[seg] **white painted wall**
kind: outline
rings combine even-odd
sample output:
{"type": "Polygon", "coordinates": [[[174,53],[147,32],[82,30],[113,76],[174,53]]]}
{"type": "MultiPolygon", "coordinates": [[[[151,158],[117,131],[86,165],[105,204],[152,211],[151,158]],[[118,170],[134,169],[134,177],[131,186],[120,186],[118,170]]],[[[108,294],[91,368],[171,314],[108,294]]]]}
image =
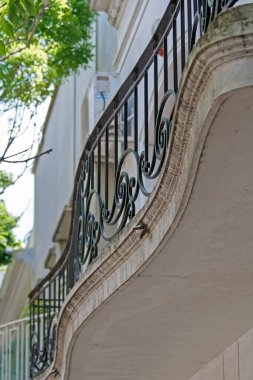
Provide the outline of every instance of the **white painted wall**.
{"type": "MultiPolygon", "coordinates": [[[[93,127],[86,124],[88,119],[85,114],[87,110],[87,100],[85,107],[85,102],[95,70],[112,72],[114,63],[115,71],[119,73],[122,82],[137,61],[152,35],[152,27],[154,22],[162,16],[168,4],[168,0],[159,0],[159,7],[156,0],[144,1],[128,0],[118,30],[112,27],[107,20],[106,12],[101,12],[96,23],[96,33],[94,33],[94,43],[97,47],[96,55],[88,70],[80,70],[79,75],[74,75],[59,88],[47,125],[44,131],[44,141],[42,150],[53,149],[52,155],[40,158],[37,165],[35,175],[35,203],[34,234],[35,256],[35,282],[40,278],[44,277],[47,271],[44,267],[44,262],[50,248],[54,245],[52,238],[58,224],[65,205],[70,203],[73,187],[75,173],[84,144],[88,137],[88,133],[93,127]]],[[[56,251],[59,258],[60,250],[56,245],[56,251]]]]}
{"type": "Polygon", "coordinates": [[[133,68],[151,38],[153,33],[152,28],[155,21],[163,16],[169,2],[166,0],[151,0],[147,1],[139,0],[128,0],[125,10],[118,29],[118,49],[115,58],[114,63],[116,71],[120,72],[122,83],[133,68]]]}
{"type": "MultiPolygon", "coordinates": [[[[38,161],[35,172],[34,242],[35,250],[35,265],[34,282],[44,277],[47,271],[44,267],[44,262],[49,250],[54,245],[52,238],[58,224],[65,205],[70,203],[73,190],[74,178],[80,156],[87,138],[88,127],[84,122],[84,118],[82,112],[82,107],[96,69],[96,53],[95,58],[90,64],[88,71],[80,70],[78,74],[71,76],[59,89],[47,124],[44,131],[44,138],[42,150],[53,149],[51,155],[42,157],[38,161]]],[[[97,50],[102,45],[99,59],[104,62],[101,68],[108,71],[112,71],[112,59],[116,45],[115,32],[106,19],[104,13],[98,19],[96,27],[99,32],[97,40],[97,50]],[[98,38],[104,34],[109,38],[110,44],[104,50],[104,38],[98,38]],[[103,59],[106,53],[108,58],[103,59]]],[[[60,248],[56,245],[57,256],[59,257],[60,253],[60,248]]],[[[94,32],[94,46],[96,41],[96,35],[94,32]]]]}
{"type": "Polygon", "coordinates": [[[35,202],[34,213],[35,211],[34,226],[35,256],[35,276],[36,280],[45,275],[44,262],[49,249],[52,247],[52,238],[64,205],[68,203],[72,192],[74,172],[74,164],[73,160],[74,154],[74,133],[73,122],[74,118],[73,105],[73,99],[74,81],[72,77],[68,82],[59,89],[49,121],[44,136],[44,142],[42,150],[53,149],[53,151],[49,157],[41,157],[37,165],[35,176],[35,202]]]}

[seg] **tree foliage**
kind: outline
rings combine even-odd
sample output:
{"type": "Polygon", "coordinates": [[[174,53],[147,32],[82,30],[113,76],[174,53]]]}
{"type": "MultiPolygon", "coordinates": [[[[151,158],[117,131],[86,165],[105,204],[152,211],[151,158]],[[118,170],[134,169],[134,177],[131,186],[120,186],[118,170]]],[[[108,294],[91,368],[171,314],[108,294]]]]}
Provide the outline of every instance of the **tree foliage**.
{"type": "MultiPolygon", "coordinates": [[[[0,145],[0,195],[23,174],[27,167],[27,163],[32,161],[32,143],[20,151],[13,148],[15,142],[26,129],[34,127],[34,118],[40,105],[54,93],[56,88],[69,76],[80,68],[86,68],[93,57],[93,48],[91,40],[92,34],[92,24],[96,15],[90,11],[86,0],[0,0],[0,122],[0,129],[8,122],[7,130],[9,134],[4,146],[0,145]],[[13,178],[4,171],[1,165],[20,163],[25,165],[17,177],[13,178]]],[[[0,199],[0,265],[8,264],[11,260],[10,251],[19,247],[19,243],[16,239],[13,230],[16,226],[18,219],[8,214],[4,201],[0,199]]],[[[50,153],[51,149],[40,154],[50,153]]]]}
{"type": "Polygon", "coordinates": [[[82,0],[0,0],[2,4],[1,11],[0,38],[0,51],[1,55],[0,62],[0,101],[14,105],[21,103],[29,106],[33,104],[40,103],[53,93],[55,87],[62,83],[63,79],[68,77],[71,73],[76,72],[79,67],[86,67],[92,57],[93,47],[91,42],[92,24],[95,15],[89,9],[87,2],[82,0]]]}
{"type": "Polygon", "coordinates": [[[26,163],[34,158],[31,154],[32,142],[20,152],[15,150],[14,144],[25,128],[32,128],[33,123],[39,107],[45,100],[52,96],[56,88],[68,77],[82,67],[86,68],[93,57],[92,32],[92,25],[95,19],[95,14],[90,11],[86,0],[0,0],[0,114],[1,120],[8,115],[8,132],[9,136],[4,147],[0,147],[0,170],[2,170],[1,164],[25,163],[17,179],[27,167],[26,163]]]}
{"type": "MultiPolygon", "coordinates": [[[[20,247],[20,242],[16,238],[12,230],[17,226],[18,219],[10,215],[7,210],[4,201],[0,199],[0,267],[3,265],[8,265],[11,261],[12,257],[11,252],[16,249],[20,247]]],[[[0,173],[0,189],[4,187],[8,181],[11,182],[11,178],[6,174],[0,173]]]]}
{"type": "Polygon", "coordinates": [[[11,185],[13,181],[11,176],[6,173],[2,171],[2,173],[0,170],[0,195],[3,194],[6,188],[11,185]]]}

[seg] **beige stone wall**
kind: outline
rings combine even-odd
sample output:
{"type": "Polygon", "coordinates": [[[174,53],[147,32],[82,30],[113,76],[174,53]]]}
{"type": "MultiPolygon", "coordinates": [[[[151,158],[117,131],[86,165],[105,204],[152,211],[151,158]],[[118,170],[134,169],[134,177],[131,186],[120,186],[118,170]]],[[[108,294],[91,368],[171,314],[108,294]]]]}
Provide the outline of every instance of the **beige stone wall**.
{"type": "Polygon", "coordinates": [[[195,374],[190,380],[252,380],[253,376],[253,329],[251,329],[235,342],[216,358],[209,363],[202,369],[195,374]]]}

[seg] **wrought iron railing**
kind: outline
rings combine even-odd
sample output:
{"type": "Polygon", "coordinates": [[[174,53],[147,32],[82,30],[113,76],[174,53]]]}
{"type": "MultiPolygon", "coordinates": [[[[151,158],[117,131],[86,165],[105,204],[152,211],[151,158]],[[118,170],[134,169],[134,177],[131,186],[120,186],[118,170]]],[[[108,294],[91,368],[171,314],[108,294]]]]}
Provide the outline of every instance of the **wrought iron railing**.
{"type": "Polygon", "coordinates": [[[177,94],[180,77],[185,65],[186,59],[198,38],[206,32],[211,21],[222,11],[234,5],[237,0],[175,0],[170,2],[167,9],[146,49],[96,125],[87,142],[80,161],[75,179],[73,201],[71,227],[68,243],[63,255],[52,271],[36,287],[30,294],[31,342],[31,375],[35,376],[49,366],[53,359],[56,323],[58,313],[67,294],[86,269],[95,259],[107,242],[113,239],[144,204],[146,198],[150,194],[159,175],[167,152],[168,143],[171,138],[171,120],[174,100],[177,94]],[[43,320],[36,322],[37,316],[43,314],[43,320]]]}

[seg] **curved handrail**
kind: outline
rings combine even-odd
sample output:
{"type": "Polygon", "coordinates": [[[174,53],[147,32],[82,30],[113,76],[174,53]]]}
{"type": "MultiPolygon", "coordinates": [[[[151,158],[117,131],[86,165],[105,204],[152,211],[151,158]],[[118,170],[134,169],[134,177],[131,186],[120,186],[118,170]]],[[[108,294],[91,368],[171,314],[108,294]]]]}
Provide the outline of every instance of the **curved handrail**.
{"type": "Polygon", "coordinates": [[[96,124],[85,144],[78,166],[75,177],[74,185],[74,189],[72,201],[72,208],[70,230],[68,241],[66,246],[62,255],[50,272],[39,282],[29,294],[29,298],[32,298],[35,294],[52,276],[61,266],[64,262],[68,254],[70,242],[73,230],[73,221],[75,204],[77,187],[78,182],[80,177],[82,161],[92,145],[96,140],[101,131],[101,126],[107,124],[108,120],[115,111],[115,109],[119,103],[119,99],[124,99],[129,91],[138,81],[138,75],[149,62],[150,58],[154,52],[154,47],[157,41],[161,41],[170,23],[173,12],[175,1],[171,1],[168,6],[165,13],[149,43],[136,64],[105,110],[96,124]]]}
{"type": "MultiPolygon", "coordinates": [[[[72,207],[70,230],[68,241],[66,246],[62,255],[54,267],[34,288],[29,294],[29,298],[32,298],[35,294],[52,276],[61,266],[64,262],[68,253],[70,242],[73,230],[73,220],[75,203],[76,197],[77,185],[80,177],[82,161],[89,150],[97,138],[101,131],[101,126],[106,125],[108,120],[115,111],[115,109],[119,103],[119,99],[124,99],[131,88],[138,83],[138,73],[142,72],[144,67],[148,65],[150,58],[154,53],[154,47],[158,41],[161,41],[170,23],[174,8],[175,8],[175,1],[171,1],[168,6],[165,13],[149,43],[136,64],[109,104],[96,124],[85,144],[78,166],[75,177],[72,207]]],[[[157,46],[156,50],[158,50],[157,46]]]]}
{"type": "Polygon", "coordinates": [[[93,130],[86,144],[80,160],[75,178],[70,232],[67,245],[62,256],[53,269],[29,294],[31,309],[30,317],[31,323],[31,349],[32,353],[31,374],[36,375],[45,369],[53,360],[57,315],[66,296],[87,267],[97,256],[102,241],[112,240],[135,214],[137,209],[142,207],[142,197],[148,196],[152,190],[155,181],[159,175],[165,158],[170,132],[171,117],[163,117],[167,107],[172,115],[173,105],[170,101],[177,93],[180,76],[185,65],[186,59],[197,39],[206,32],[210,23],[218,13],[234,5],[237,0],[173,0],[169,4],[152,38],[135,66],[106,109],[93,130]],[[34,318],[42,312],[45,316],[42,325],[33,323],[34,318]],[[172,71],[172,80],[169,76],[172,71]],[[144,136],[141,140],[140,133],[144,136]],[[152,142],[152,152],[150,147],[152,142]]]}

